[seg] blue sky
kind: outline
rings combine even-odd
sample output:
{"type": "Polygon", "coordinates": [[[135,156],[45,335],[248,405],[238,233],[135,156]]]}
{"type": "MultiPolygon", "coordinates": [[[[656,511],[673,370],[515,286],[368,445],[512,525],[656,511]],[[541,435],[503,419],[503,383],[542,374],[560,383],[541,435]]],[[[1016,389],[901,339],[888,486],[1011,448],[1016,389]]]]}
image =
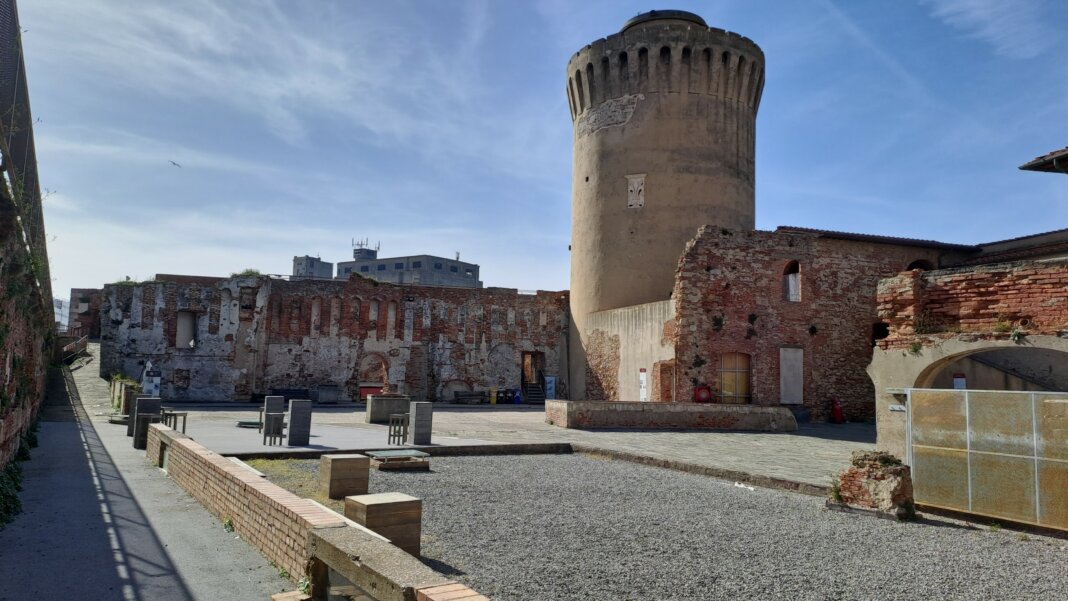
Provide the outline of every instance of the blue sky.
{"type": "Polygon", "coordinates": [[[349,258],[352,237],[381,241],[382,256],[433,253],[480,263],[485,284],[535,290],[568,288],[571,128],[564,89],[566,61],[581,46],[617,31],[627,18],[651,8],[680,8],[700,13],[710,24],[750,36],[766,53],[767,79],[757,124],[757,225],[762,229],[791,225],[975,243],[1068,227],[1068,178],[1015,169],[1033,157],[1068,145],[1068,2],[1049,0],[676,1],[660,6],[628,0],[354,2],[31,0],[20,4],[42,183],[54,287],[61,298],[70,287],[94,287],[128,276],[145,279],[158,272],[224,275],[250,267],[266,273],[289,273],[293,255],[312,254],[334,262],[349,258]]]}

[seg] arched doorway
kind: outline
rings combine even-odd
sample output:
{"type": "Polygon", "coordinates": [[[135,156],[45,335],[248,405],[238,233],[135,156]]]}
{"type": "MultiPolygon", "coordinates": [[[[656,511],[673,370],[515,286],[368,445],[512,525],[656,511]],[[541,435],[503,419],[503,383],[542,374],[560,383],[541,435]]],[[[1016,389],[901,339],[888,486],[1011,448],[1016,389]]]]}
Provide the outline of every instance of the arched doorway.
{"type": "Polygon", "coordinates": [[[359,396],[362,401],[369,395],[377,394],[389,391],[388,380],[389,361],[384,355],[377,353],[367,353],[360,359],[358,368],[359,396]]]}
{"type": "Polygon", "coordinates": [[[936,363],[922,372],[914,386],[920,388],[1025,391],[1068,391],[1068,352],[1044,348],[1024,347],[1007,347],[982,350],[953,357],[936,363]]]}

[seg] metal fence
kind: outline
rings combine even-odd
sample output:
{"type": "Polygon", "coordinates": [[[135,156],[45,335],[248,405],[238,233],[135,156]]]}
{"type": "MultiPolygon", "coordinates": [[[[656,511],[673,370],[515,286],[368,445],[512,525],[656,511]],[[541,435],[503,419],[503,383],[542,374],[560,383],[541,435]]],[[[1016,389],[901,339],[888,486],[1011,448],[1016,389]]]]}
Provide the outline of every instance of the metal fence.
{"type": "Polygon", "coordinates": [[[909,389],[908,394],[908,462],[911,466],[916,502],[920,504],[1059,529],[1068,529],[1068,393],[909,389]]]}

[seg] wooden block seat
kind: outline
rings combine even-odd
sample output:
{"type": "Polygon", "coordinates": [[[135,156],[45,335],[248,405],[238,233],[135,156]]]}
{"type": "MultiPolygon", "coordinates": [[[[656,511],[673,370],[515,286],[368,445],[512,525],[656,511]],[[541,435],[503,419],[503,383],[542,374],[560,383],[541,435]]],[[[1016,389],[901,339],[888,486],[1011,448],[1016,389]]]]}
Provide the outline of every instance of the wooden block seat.
{"type": "Polygon", "coordinates": [[[389,539],[391,543],[413,555],[419,556],[421,547],[421,530],[422,500],[402,493],[391,492],[349,496],[345,498],[344,516],[389,539]]]}

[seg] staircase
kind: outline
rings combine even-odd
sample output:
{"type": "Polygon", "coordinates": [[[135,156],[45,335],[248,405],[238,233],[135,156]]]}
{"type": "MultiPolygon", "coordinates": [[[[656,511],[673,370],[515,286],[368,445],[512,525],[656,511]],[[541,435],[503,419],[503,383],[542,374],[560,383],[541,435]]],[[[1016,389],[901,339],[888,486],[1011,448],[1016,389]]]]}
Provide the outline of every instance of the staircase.
{"type": "Polygon", "coordinates": [[[544,404],[546,399],[544,389],[539,383],[524,383],[522,389],[522,400],[524,404],[544,404]]]}

